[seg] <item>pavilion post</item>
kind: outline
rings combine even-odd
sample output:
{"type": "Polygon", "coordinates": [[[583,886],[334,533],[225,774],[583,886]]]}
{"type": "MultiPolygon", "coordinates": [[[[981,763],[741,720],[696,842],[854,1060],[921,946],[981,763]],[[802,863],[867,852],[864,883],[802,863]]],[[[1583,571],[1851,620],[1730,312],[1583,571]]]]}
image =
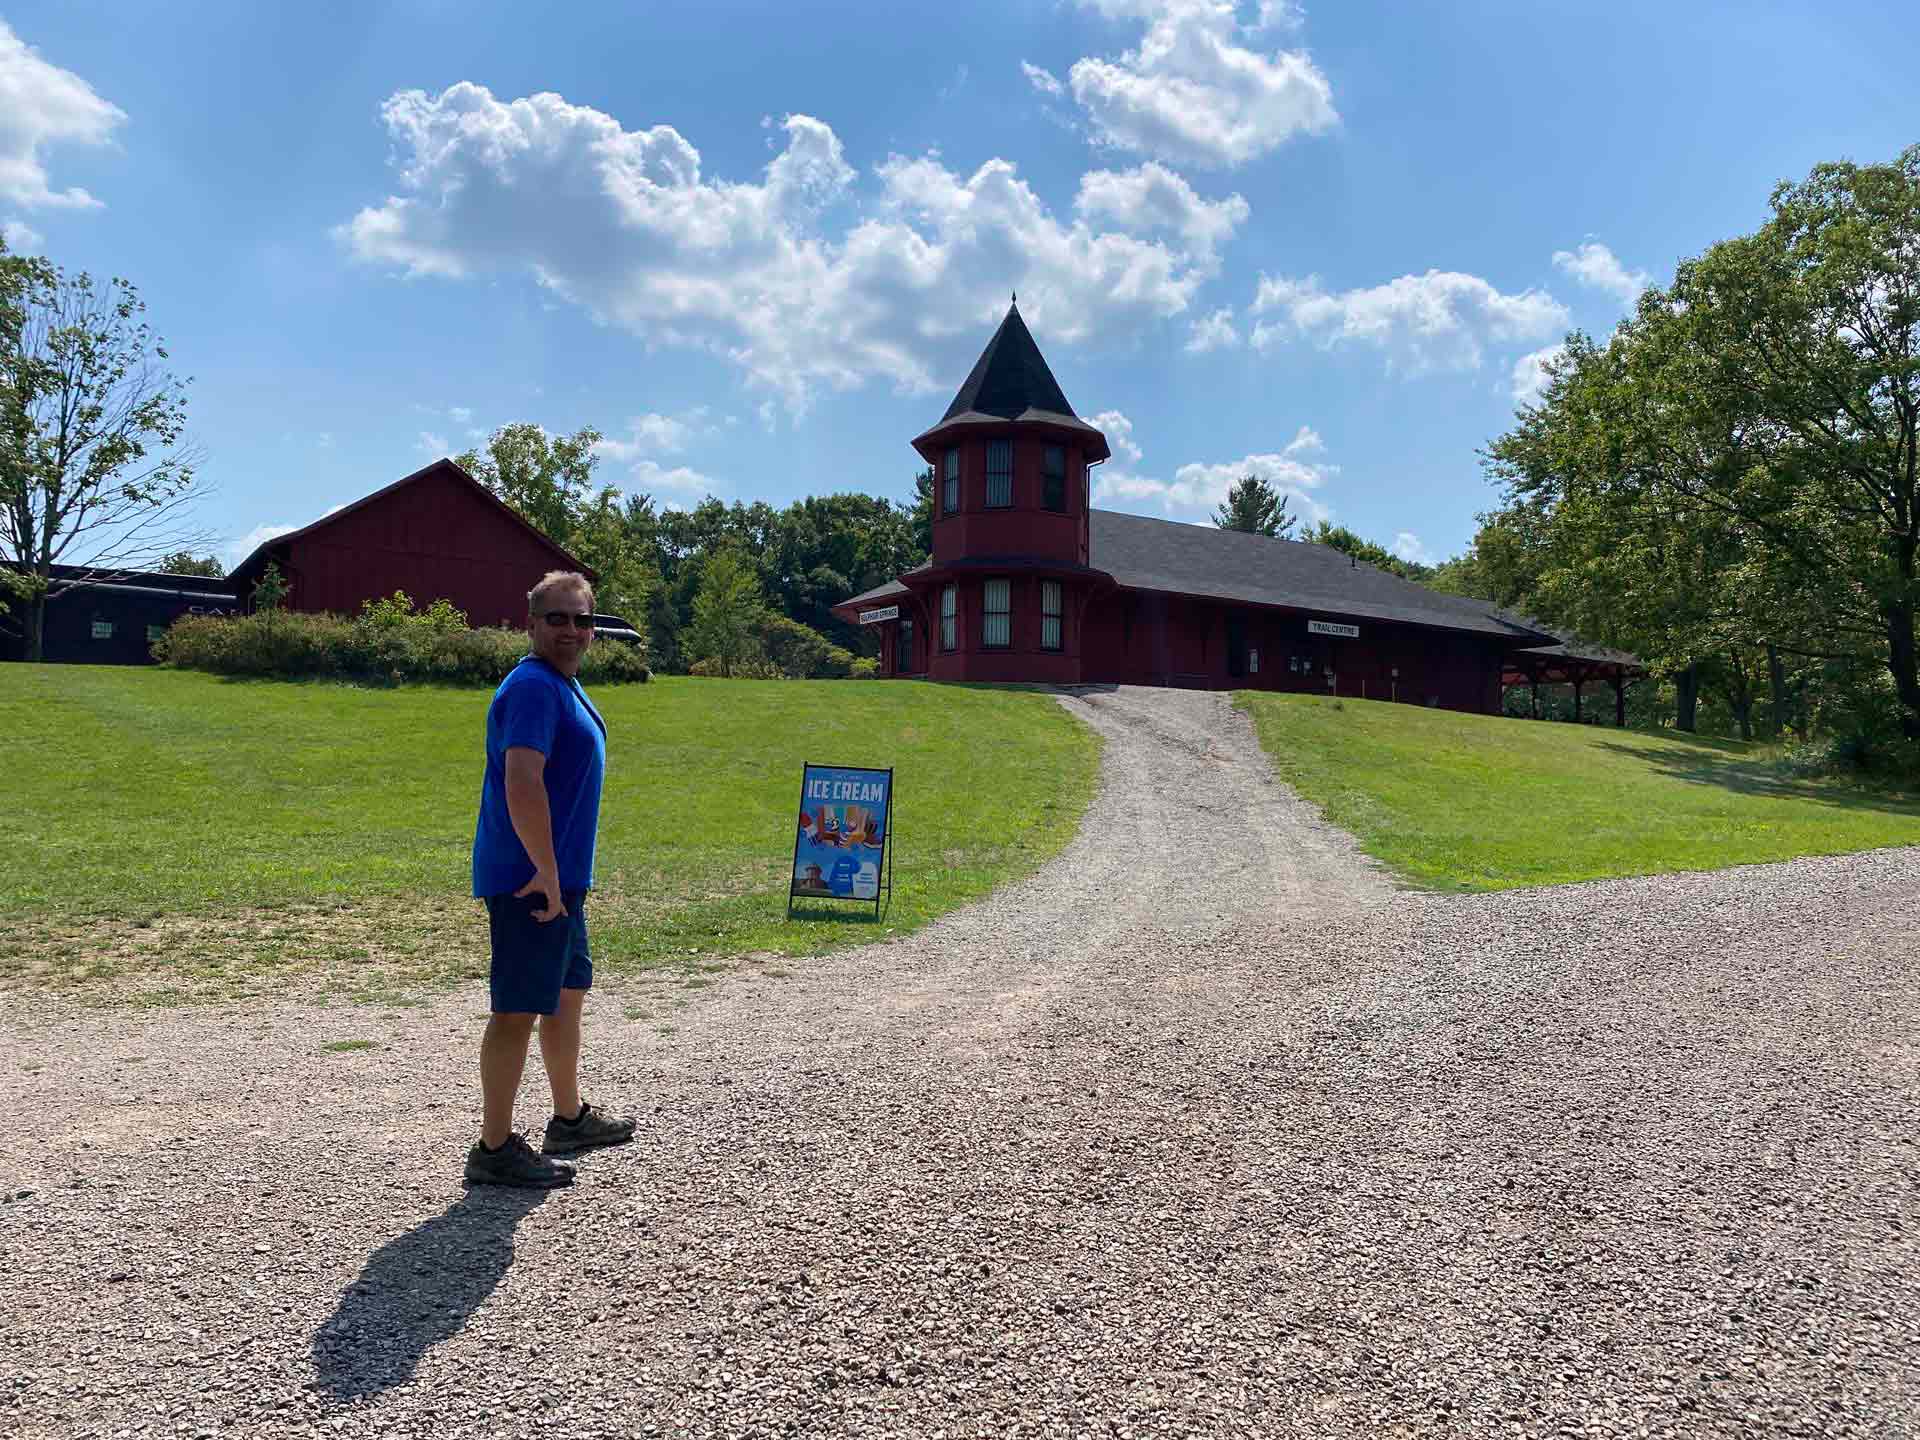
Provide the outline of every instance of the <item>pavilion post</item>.
{"type": "Polygon", "coordinates": [[[1623,729],[1625,725],[1625,706],[1624,699],[1626,687],[1624,677],[1616,674],[1612,679],[1616,700],[1616,726],[1623,729]]]}
{"type": "Polygon", "coordinates": [[[1582,698],[1585,676],[1577,671],[1572,681],[1574,702],[1574,721],[1577,725],[1582,720],[1582,698]]]}

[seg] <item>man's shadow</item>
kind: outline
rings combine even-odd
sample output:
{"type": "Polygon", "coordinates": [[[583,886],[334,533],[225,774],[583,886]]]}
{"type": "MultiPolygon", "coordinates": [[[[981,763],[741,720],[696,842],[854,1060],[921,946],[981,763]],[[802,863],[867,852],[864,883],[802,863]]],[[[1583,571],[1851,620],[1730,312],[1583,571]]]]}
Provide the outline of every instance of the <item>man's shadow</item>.
{"type": "Polygon", "coordinates": [[[550,1191],[473,1187],[445,1211],[382,1246],[343,1293],[334,1313],[312,1337],[311,1356],[320,1391],[336,1401],[347,1401],[377,1394],[410,1378],[427,1350],[457,1334],[503,1279],[513,1259],[513,1234],[520,1221],[547,1198],[550,1191]]]}

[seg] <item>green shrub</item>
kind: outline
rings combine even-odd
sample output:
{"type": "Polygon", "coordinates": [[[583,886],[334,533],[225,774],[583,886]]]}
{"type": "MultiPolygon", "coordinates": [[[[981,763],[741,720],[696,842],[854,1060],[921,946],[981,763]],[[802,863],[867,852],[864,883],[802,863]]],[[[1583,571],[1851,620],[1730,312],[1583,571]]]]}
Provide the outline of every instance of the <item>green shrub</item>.
{"type": "Polygon", "coordinates": [[[849,674],[853,679],[877,679],[879,672],[879,662],[877,658],[863,656],[852,658],[849,674]]]}
{"type": "MultiPolygon", "coordinates": [[[[153,646],[154,657],[169,666],[232,675],[341,679],[390,684],[427,682],[488,687],[497,684],[527,654],[527,635],[521,630],[497,627],[467,628],[463,614],[443,599],[419,613],[403,593],[368,603],[354,621],[333,615],[269,610],[239,617],[183,616],[153,646]]],[[[651,673],[639,648],[614,642],[591,647],[583,658],[580,677],[590,683],[646,682],[651,673]]]]}
{"type": "MultiPolygon", "coordinates": [[[[773,663],[759,656],[737,661],[731,666],[730,678],[757,679],[776,679],[789,678],[773,663]]],[[[699,677],[718,678],[722,676],[722,663],[718,658],[711,657],[694,662],[688,673],[699,677]]]]}
{"type": "Polygon", "coordinates": [[[788,678],[845,678],[852,675],[856,656],[811,628],[777,612],[766,612],[756,637],[765,658],[788,678]]]}

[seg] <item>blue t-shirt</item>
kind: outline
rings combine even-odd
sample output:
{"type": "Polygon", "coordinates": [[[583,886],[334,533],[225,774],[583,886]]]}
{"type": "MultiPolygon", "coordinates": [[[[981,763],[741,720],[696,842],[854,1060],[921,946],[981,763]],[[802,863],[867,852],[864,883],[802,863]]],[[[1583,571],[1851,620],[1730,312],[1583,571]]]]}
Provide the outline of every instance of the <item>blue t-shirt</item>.
{"type": "Polygon", "coordinates": [[[478,897],[513,893],[533,877],[534,865],[514,830],[506,802],[505,758],[508,748],[525,747],[545,755],[544,782],[548,797],[559,882],[564,890],[586,890],[592,886],[598,814],[606,759],[606,724],[578,684],[545,661],[530,655],[515,667],[496,690],[487,715],[486,766],[473,852],[473,894],[478,897]]]}

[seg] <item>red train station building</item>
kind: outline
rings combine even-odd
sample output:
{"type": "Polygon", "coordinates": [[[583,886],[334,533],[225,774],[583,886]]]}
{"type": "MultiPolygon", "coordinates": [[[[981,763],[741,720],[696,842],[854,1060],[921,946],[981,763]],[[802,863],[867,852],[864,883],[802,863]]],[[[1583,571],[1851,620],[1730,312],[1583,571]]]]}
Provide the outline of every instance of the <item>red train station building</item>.
{"type": "Polygon", "coordinates": [[[1566,672],[1612,683],[1622,720],[1624,688],[1641,671],[1632,657],[1568,647],[1566,640],[1482,601],[1442,594],[1323,546],[1091,508],[1089,474],[1111,454],[1103,433],[1076,416],[1016,308],[1011,308],[940,421],[911,443],[934,472],[933,552],[929,562],[834,608],[844,619],[881,627],[883,674],[940,680],[1272,689],[1398,701],[1482,713],[1501,710],[1504,685],[1566,672]]]}

